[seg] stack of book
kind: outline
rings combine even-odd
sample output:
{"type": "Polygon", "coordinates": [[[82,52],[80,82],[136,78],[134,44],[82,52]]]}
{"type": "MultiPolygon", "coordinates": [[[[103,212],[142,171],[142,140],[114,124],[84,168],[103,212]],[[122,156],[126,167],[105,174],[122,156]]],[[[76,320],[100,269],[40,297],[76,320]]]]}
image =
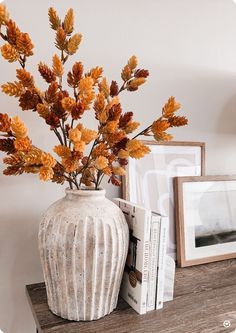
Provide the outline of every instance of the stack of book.
{"type": "Polygon", "coordinates": [[[114,199],[114,202],[118,205],[125,215],[129,227],[130,239],[129,248],[120,293],[121,297],[136,311],[141,315],[149,311],[162,308],[164,299],[164,288],[166,261],[166,254],[168,239],[168,221],[167,217],[162,216],[145,208],[121,199],[114,199]]]}

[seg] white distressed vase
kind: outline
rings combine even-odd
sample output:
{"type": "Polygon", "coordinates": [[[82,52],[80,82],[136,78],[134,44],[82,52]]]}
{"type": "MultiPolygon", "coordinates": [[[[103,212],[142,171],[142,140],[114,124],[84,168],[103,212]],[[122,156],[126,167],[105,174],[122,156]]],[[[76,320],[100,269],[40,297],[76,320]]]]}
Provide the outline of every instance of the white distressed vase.
{"type": "Polygon", "coordinates": [[[112,202],[105,198],[105,190],[71,190],[67,189],[65,197],[56,202],[48,208],[40,224],[39,233],[39,248],[46,286],[49,307],[54,314],[70,320],[83,321],[99,319],[113,311],[117,304],[119,290],[128,248],[128,227],[122,211],[112,202]]]}

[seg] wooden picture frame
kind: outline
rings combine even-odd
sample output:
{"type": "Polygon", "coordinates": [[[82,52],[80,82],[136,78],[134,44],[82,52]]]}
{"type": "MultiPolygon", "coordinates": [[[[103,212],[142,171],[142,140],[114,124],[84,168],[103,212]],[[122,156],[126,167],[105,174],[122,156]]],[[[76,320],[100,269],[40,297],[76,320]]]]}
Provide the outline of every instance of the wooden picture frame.
{"type": "Polygon", "coordinates": [[[176,177],[174,180],[175,204],[176,227],[177,245],[177,260],[178,266],[183,267],[196,265],[223,260],[232,258],[236,258],[236,199],[236,175],[228,176],[210,176],[188,177],[176,177]]]}
{"type": "Polygon", "coordinates": [[[176,259],[176,246],[174,212],[173,178],[177,176],[199,176],[205,174],[205,143],[199,142],[172,141],[161,143],[144,140],[142,142],[150,147],[151,153],[139,160],[129,158],[129,163],[126,169],[126,175],[123,179],[122,197],[127,200],[145,207],[169,217],[170,225],[169,240],[167,253],[174,259],[176,259]]]}

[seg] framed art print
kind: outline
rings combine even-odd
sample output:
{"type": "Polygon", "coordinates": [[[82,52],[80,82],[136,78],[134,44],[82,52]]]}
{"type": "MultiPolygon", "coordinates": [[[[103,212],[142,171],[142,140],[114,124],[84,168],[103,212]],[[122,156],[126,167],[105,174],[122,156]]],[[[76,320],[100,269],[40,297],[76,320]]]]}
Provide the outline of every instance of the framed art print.
{"type": "Polygon", "coordinates": [[[203,177],[179,177],[175,179],[176,216],[177,226],[176,235],[177,233],[177,257],[178,265],[182,267],[189,266],[231,258],[236,258],[236,176],[207,176],[203,177]]]}
{"type": "Polygon", "coordinates": [[[142,159],[135,159],[129,158],[129,163],[126,170],[127,171],[123,181],[123,198],[132,202],[143,206],[168,217],[169,219],[169,238],[167,254],[176,260],[176,248],[175,225],[174,208],[173,185],[173,178],[177,176],[200,176],[205,174],[205,144],[197,142],[166,142],[161,144],[154,141],[142,141],[150,147],[151,152],[142,159]]]}

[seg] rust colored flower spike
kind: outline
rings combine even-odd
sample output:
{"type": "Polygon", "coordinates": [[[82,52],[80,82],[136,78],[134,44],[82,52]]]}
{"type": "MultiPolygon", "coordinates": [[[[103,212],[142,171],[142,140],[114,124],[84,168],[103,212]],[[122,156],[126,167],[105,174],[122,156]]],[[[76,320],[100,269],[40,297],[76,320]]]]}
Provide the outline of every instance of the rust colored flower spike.
{"type": "Polygon", "coordinates": [[[0,113],[0,150],[7,155],[3,160],[7,167],[3,172],[6,175],[20,175],[24,173],[37,174],[40,180],[53,182],[57,184],[69,183],[70,188],[79,189],[83,186],[92,186],[98,190],[104,175],[108,177],[108,182],[119,187],[121,183],[120,177],[125,175],[125,167],[128,163],[130,158],[140,159],[150,152],[149,147],[138,138],[142,136],[152,137],[158,141],[169,141],[173,137],[168,133],[171,128],[187,125],[187,118],[176,114],[182,106],[171,96],[162,108],[162,113],[148,126],[140,131],[136,131],[141,124],[134,119],[134,113],[128,110],[123,110],[120,101],[120,94],[125,91],[132,92],[137,91],[146,81],[149,75],[149,71],[138,66],[138,58],[133,54],[124,66],[121,72],[121,82],[114,80],[109,80],[104,76],[102,67],[95,66],[88,70],[84,68],[82,62],[78,61],[71,65],[69,72],[65,72],[65,64],[79,49],[83,35],[75,30],[75,21],[73,9],[68,9],[63,20],[59,17],[57,11],[51,7],[48,11],[49,24],[54,32],[56,52],[52,54],[52,62],[51,66],[41,60],[38,66],[38,70],[46,86],[43,90],[39,88],[35,79],[26,66],[29,57],[33,55],[34,46],[28,33],[22,32],[9,14],[5,5],[0,4],[0,20],[2,44],[0,47],[2,58],[17,65],[15,81],[5,83],[1,86],[2,92],[18,99],[19,105],[22,111],[34,111],[56,136],[58,144],[53,147],[52,154],[46,152],[35,146],[29,136],[28,130],[19,116],[11,117],[4,113],[0,113]],[[94,118],[97,123],[96,129],[85,128],[82,122],[85,113],[94,118]]]}
{"type": "Polygon", "coordinates": [[[50,7],[48,11],[49,20],[51,27],[53,30],[57,30],[61,25],[61,21],[57,14],[56,10],[54,8],[50,7]]]}
{"type": "Polygon", "coordinates": [[[54,72],[45,64],[44,65],[41,61],[39,65],[38,64],[38,69],[41,75],[47,83],[50,83],[56,80],[56,76],[54,72]]]}

